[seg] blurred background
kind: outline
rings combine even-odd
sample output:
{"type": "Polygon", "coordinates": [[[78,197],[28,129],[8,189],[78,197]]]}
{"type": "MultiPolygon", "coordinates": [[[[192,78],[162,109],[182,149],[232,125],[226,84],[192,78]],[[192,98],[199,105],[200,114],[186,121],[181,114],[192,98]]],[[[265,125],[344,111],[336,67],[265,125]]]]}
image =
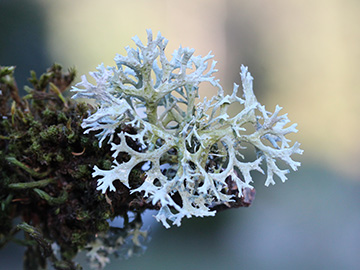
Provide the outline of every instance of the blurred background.
{"type": "MultiPolygon", "coordinates": [[[[131,38],[137,35],[146,43],[146,29],[151,28],[155,34],[159,31],[170,41],[167,50],[168,56],[180,46],[195,48],[195,55],[205,55],[212,50],[219,70],[217,74],[223,87],[231,93],[233,82],[240,83],[240,64],[247,65],[254,78],[254,91],[259,101],[271,112],[278,103],[292,121],[298,123],[299,132],[289,138],[301,142],[304,154],[295,158],[303,163],[298,172],[291,172],[285,185],[279,179],[276,185],[268,188],[264,187],[265,176],[255,175],[256,198],[252,206],[218,213],[214,218],[184,220],[180,228],[165,229],[148,215],[146,227],[151,227],[151,240],[144,255],[126,260],[115,260],[105,269],[360,269],[360,143],[358,137],[360,133],[360,28],[360,2],[355,0],[306,0],[300,1],[278,0],[184,0],[180,1],[162,0],[139,0],[135,1],[107,0],[48,1],[44,0],[0,0],[0,65],[16,65],[16,76],[21,89],[26,82],[31,68],[39,74],[54,62],[61,63],[65,68],[76,66],[79,76],[95,70],[98,64],[115,65],[113,59],[116,53],[125,54],[124,46],[135,46],[131,38]]],[[[10,269],[21,269],[23,250],[11,245],[0,251],[0,261],[8,260],[10,269]]],[[[211,97],[215,92],[210,86],[200,86],[200,95],[211,97]]]]}

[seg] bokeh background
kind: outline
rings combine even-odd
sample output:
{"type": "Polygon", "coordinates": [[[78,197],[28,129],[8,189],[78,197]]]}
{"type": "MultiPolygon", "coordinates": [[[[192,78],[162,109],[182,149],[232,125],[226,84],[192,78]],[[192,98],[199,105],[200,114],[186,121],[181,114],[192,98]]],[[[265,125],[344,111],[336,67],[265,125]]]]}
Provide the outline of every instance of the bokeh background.
{"type": "MultiPolygon", "coordinates": [[[[298,123],[299,132],[290,138],[301,142],[304,155],[295,157],[303,163],[298,172],[290,173],[288,181],[268,188],[264,187],[265,176],[255,175],[256,198],[253,207],[219,212],[215,218],[185,220],[180,228],[165,229],[150,218],[146,219],[152,238],[144,255],[126,260],[115,260],[105,269],[353,269],[360,269],[360,143],[358,138],[360,133],[360,2],[356,0],[181,0],[137,0],[133,1],[117,0],[65,0],[57,1],[35,0],[0,0],[0,65],[16,65],[16,76],[21,87],[25,84],[31,68],[40,74],[55,61],[66,67],[76,66],[79,76],[94,70],[98,64],[114,65],[113,58],[117,53],[125,54],[124,46],[134,46],[131,38],[136,35],[146,42],[146,29],[151,28],[155,34],[159,31],[170,41],[167,50],[168,55],[180,46],[196,48],[195,55],[205,55],[211,50],[218,62],[218,76],[225,90],[230,92],[234,81],[240,84],[239,69],[241,64],[247,65],[255,79],[254,88],[259,101],[271,112],[278,103],[294,122],[298,123]]],[[[7,262],[5,269],[21,269],[22,249],[11,245],[0,251],[0,268],[7,262]]],[[[201,97],[213,95],[213,89],[204,84],[200,93],[201,97]]]]}

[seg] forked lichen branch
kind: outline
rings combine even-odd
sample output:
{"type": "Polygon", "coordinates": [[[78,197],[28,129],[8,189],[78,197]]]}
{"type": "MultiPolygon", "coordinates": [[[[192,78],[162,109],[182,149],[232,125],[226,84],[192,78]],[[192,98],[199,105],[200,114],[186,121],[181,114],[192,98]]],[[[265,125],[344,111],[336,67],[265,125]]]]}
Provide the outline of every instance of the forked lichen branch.
{"type": "Polygon", "coordinates": [[[146,46],[136,36],[134,39],[137,49],[126,47],[127,56],[115,56],[116,67],[105,67],[101,65],[90,75],[96,79],[96,85],[90,84],[84,76],[72,91],[76,92],[74,98],[94,99],[99,109],[83,121],[82,126],[87,132],[96,131],[101,145],[106,140],[111,146],[112,155],[114,159],[111,170],[94,167],[93,177],[98,177],[98,189],[103,192],[115,190],[114,181],[119,180],[133,192],[142,192],[154,205],[159,204],[160,210],[155,218],[169,228],[168,220],[179,226],[183,217],[200,216],[211,216],[216,213],[210,209],[213,205],[232,202],[234,198],[229,193],[228,178],[236,184],[239,197],[243,196],[243,190],[251,187],[252,171],[264,172],[263,163],[267,174],[265,185],[274,184],[275,175],[285,182],[288,170],[279,169],[278,163],[279,159],[296,171],[300,163],[290,158],[294,154],[301,154],[300,144],[296,142],[290,147],[286,134],[296,132],[296,124],[286,127],[289,122],[287,115],[279,115],[281,108],[277,106],[274,113],[268,112],[257,100],[253,91],[253,79],[247,68],[241,65],[242,97],[239,96],[239,88],[236,84],[231,95],[226,95],[219,83],[213,76],[216,62],[210,60],[214,57],[209,54],[204,57],[193,55],[194,50],[181,47],[173,53],[171,61],[166,58],[165,49],[168,41],[159,34],[154,38],[150,29],[146,46]],[[208,82],[218,89],[217,95],[196,104],[195,100],[198,96],[198,88],[201,82],[208,82]],[[129,182],[129,176],[132,170],[141,164],[145,178],[139,186],[129,182]],[[250,162],[243,159],[244,144],[251,144],[257,152],[257,158],[250,162]],[[228,111],[229,107],[234,104],[243,109],[232,118],[228,111]],[[137,132],[116,131],[120,125],[131,126],[137,132]],[[117,158],[122,152],[130,156],[128,161],[117,162],[117,158]],[[137,148],[129,145],[129,141],[136,142],[137,148]],[[253,126],[253,131],[246,128],[249,123],[253,126]]]}

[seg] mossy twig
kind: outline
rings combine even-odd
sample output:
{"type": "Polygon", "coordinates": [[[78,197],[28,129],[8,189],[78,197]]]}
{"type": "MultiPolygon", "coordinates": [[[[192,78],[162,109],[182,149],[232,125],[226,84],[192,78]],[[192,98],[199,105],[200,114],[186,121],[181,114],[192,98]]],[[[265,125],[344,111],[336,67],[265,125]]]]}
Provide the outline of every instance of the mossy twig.
{"type": "Polygon", "coordinates": [[[41,178],[39,179],[46,177],[50,172],[50,170],[47,170],[49,171],[39,173],[25,165],[25,164],[17,160],[16,158],[12,157],[6,157],[5,159],[12,164],[22,169],[28,173],[32,176],[36,178],[41,178]]]}
{"type": "Polygon", "coordinates": [[[59,197],[53,197],[49,195],[49,194],[44,191],[37,188],[35,188],[34,191],[35,192],[43,199],[47,201],[49,204],[50,205],[55,205],[64,203],[67,199],[68,198],[68,194],[65,190],[59,197]]]}
{"type": "Polygon", "coordinates": [[[42,180],[29,182],[19,183],[13,183],[8,185],[9,188],[12,189],[28,189],[39,188],[47,186],[47,185],[55,182],[55,179],[51,178],[47,178],[49,179],[44,179],[42,180]]]}

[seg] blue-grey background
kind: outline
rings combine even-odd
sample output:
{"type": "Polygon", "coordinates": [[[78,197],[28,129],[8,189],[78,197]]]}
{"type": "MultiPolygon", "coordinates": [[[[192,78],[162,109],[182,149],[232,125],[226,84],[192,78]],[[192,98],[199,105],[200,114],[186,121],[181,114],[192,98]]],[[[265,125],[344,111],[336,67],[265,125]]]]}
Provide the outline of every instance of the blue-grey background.
{"type": "MultiPolygon", "coordinates": [[[[360,108],[359,75],[360,61],[359,1],[344,0],[286,1],[186,0],[180,1],[160,0],[118,1],[68,0],[56,1],[34,0],[0,0],[0,65],[17,65],[16,74],[20,89],[25,84],[31,68],[40,74],[55,61],[67,67],[76,66],[80,75],[94,70],[98,64],[114,65],[112,60],[116,53],[124,53],[124,46],[135,46],[130,38],[136,35],[146,41],[145,29],[152,28],[154,32],[160,31],[169,40],[168,55],[181,44],[196,49],[195,54],[206,55],[211,49],[218,63],[218,75],[224,88],[231,92],[233,81],[239,83],[239,68],[241,64],[247,65],[255,79],[254,89],[259,101],[271,112],[278,103],[298,125],[299,133],[290,138],[301,142],[305,154],[294,158],[303,162],[298,172],[289,173],[289,181],[268,188],[264,187],[265,176],[255,174],[256,199],[251,207],[231,210],[219,213],[212,218],[184,220],[180,228],[175,227],[167,230],[147,215],[147,227],[151,226],[151,239],[144,255],[124,260],[114,259],[106,269],[360,269],[360,175],[359,164],[360,144],[358,140],[360,108]]],[[[0,251],[0,269],[21,269],[23,249],[11,244],[0,251]]],[[[201,86],[201,97],[212,95],[214,90],[207,85],[201,86]]]]}

